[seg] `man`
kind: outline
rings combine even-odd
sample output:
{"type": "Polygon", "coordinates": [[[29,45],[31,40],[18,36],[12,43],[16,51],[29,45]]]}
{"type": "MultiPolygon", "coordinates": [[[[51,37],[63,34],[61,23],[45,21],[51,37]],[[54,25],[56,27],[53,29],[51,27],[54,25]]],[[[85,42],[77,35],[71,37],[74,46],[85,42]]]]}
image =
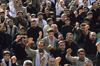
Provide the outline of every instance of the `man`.
{"type": "Polygon", "coordinates": [[[41,38],[42,34],[42,32],[39,33],[39,39],[38,37],[37,42],[42,41],[45,43],[45,49],[48,53],[50,51],[47,49],[48,45],[51,45],[55,50],[57,48],[57,44],[58,40],[54,37],[54,30],[51,28],[47,30],[47,34],[49,35],[43,38],[41,38]]]}
{"type": "Polygon", "coordinates": [[[45,63],[44,61],[44,66],[46,66],[49,58],[51,56],[44,50],[45,46],[45,45],[43,41],[40,41],[37,45],[38,49],[37,50],[33,50],[29,48],[31,44],[32,42],[33,44],[33,38],[29,38],[28,41],[27,45],[25,49],[25,50],[29,57],[30,56],[33,60],[34,62],[34,66],[40,66],[41,64],[40,58],[41,59],[44,55],[46,59],[45,63]]]}
{"type": "Polygon", "coordinates": [[[0,45],[3,51],[5,50],[9,50],[11,47],[12,38],[10,34],[6,33],[6,27],[3,22],[0,26],[0,45]],[[9,38],[8,39],[8,37],[9,37],[9,38]]]}
{"type": "Polygon", "coordinates": [[[14,25],[18,26],[19,24],[19,23],[25,27],[27,30],[27,21],[24,17],[23,19],[23,12],[19,12],[21,11],[17,12],[17,16],[15,17],[10,16],[9,14],[9,10],[7,10],[7,16],[11,19],[13,20],[14,24],[14,25]]]}
{"type": "Polygon", "coordinates": [[[62,34],[58,31],[58,28],[56,24],[53,24],[52,23],[51,28],[53,28],[54,32],[54,36],[58,39],[58,36],[62,34]]]}
{"type": "Polygon", "coordinates": [[[29,60],[25,60],[23,64],[23,66],[33,66],[33,62],[29,60]]]}
{"type": "Polygon", "coordinates": [[[99,11],[100,13],[100,9],[98,9],[98,5],[96,1],[95,1],[93,2],[92,3],[92,8],[94,9],[90,10],[93,12],[93,20],[96,21],[98,16],[100,15],[99,11]]]}
{"type": "Polygon", "coordinates": [[[15,1],[17,0],[13,0],[14,6],[16,13],[16,15],[18,11],[22,11],[23,13],[23,17],[26,17],[27,16],[27,12],[26,7],[23,7],[22,5],[22,1],[20,0],[15,1]]]}
{"type": "Polygon", "coordinates": [[[79,48],[76,42],[73,41],[73,34],[71,33],[67,33],[66,36],[65,44],[66,46],[65,50],[67,50],[69,48],[73,49],[72,50],[71,56],[72,55],[73,56],[77,56],[77,51],[79,48]]]}
{"type": "Polygon", "coordinates": [[[18,32],[18,27],[14,25],[12,20],[10,18],[8,21],[8,24],[6,28],[7,29],[6,32],[12,36],[13,39],[14,35],[18,32]]]}
{"type": "Polygon", "coordinates": [[[37,25],[36,20],[32,20],[31,23],[31,27],[28,28],[27,32],[27,36],[30,37],[35,38],[33,39],[36,43],[38,36],[39,38],[39,32],[42,31],[42,30],[43,29],[38,26],[37,25]]]}
{"type": "MultiPolygon", "coordinates": [[[[92,61],[85,57],[85,50],[83,49],[79,49],[77,53],[77,55],[79,56],[75,57],[70,56],[70,55],[72,51],[71,49],[67,49],[66,59],[70,61],[73,65],[78,66],[83,66],[85,62],[90,61],[91,61],[92,64],[92,61]]],[[[93,66],[93,64],[91,65],[93,66]]]]}
{"type": "Polygon", "coordinates": [[[97,57],[96,59],[97,48],[95,44],[97,43],[97,39],[96,34],[95,32],[91,32],[89,36],[89,39],[86,39],[84,49],[86,53],[86,57],[93,61],[94,66],[96,63],[96,61],[97,57]]]}
{"type": "Polygon", "coordinates": [[[39,17],[35,19],[37,23],[38,26],[42,28],[46,25],[47,25],[46,19],[45,21],[43,18],[43,13],[42,12],[38,12],[37,16],[39,17]]]}
{"type": "Polygon", "coordinates": [[[26,59],[27,55],[27,53],[25,51],[25,47],[27,43],[27,36],[25,35],[20,36],[22,35],[18,35],[16,39],[12,42],[12,47],[17,58],[17,61],[18,65],[22,65],[24,60],[26,59]]]}
{"type": "Polygon", "coordinates": [[[89,35],[90,31],[88,30],[89,28],[88,24],[87,27],[85,23],[81,23],[80,26],[80,28],[78,28],[79,24],[77,21],[76,24],[74,28],[73,27],[73,32],[77,33],[76,34],[76,36],[75,40],[78,44],[79,48],[83,48],[84,46],[84,42],[86,38],[89,38],[89,35]]]}
{"type": "Polygon", "coordinates": [[[4,51],[3,54],[3,58],[1,64],[0,62],[0,66],[17,66],[16,62],[17,58],[14,56],[13,55],[10,59],[11,54],[10,56],[10,51],[4,51]]]}
{"type": "Polygon", "coordinates": [[[47,21],[47,26],[46,24],[43,28],[43,35],[44,37],[47,36],[47,30],[52,27],[50,26],[54,23],[53,22],[52,18],[48,18],[47,21]]]}
{"type": "Polygon", "coordinates": [[[1,19],[0,23],[3,23],[5,19],[5,13],[6,12],[2,11],[0,13],[0,19],[1,19]]]}
{"type": "Polygon", "coordinates": [[[63,41],[59,41],[58,45],[58,49],[56,49],[54,50],[50,44],[48,47],[48,48],[50,52],[51,55],[56,58],[57,57],[61,57],[61,60],[59,64],[62,66],[64,66],[64,64],[71,64],[65,57],[67,52],[66,52],[65,48],[66,48],[65,42],[63,41]],[[66,61],[66,62],[65,63],[65,61],[66,61]]]}

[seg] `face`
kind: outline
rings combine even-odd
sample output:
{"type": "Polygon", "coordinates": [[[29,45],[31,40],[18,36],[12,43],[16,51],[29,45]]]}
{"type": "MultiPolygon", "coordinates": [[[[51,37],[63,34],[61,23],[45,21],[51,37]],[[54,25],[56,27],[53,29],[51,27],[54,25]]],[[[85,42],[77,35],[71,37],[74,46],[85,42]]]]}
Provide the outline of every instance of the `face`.
{"type": "Polygon", "coordinates": [[[54,34],[54,32],[49,32],[48,34],[49,38],[53,38],[54,34]]]}
{"type": "Polygon", "coordinates": [[[58,28],[57,30],[57,26],[54,26],[52,27],[55,32],[57,32],[58,28]]]}
{"type": "Polygon", "coordinates": [[[8,54],[4,54],[6,55],[2,57],[6,60],[4,61],[9,61],[10,57],[10,55],[8,54]]]}
{"type": "Polygon", "coordinates": [[[78,54],[79,58],[80,61],[84,61],[85,55],[85,53],[83,52],[81,52],[78,54]]]}
{"type": "Polygon", "coordinates": [[[83,6],[88,6],[88,2],[87,2],[83,4],[85,5],[83,6]]]}
{"type": "Polygon", "coordinates": [[[39,15],[38,17],[39,19],[43,19],[43,15],[39,15]]]}
{"type": "Polygon", "coordinates": [[[45,14],[49,14],[51,12],[49,10],[45,10],[45,14]]]}
{"type": "Polygon", "coordinates": [[[22,16],[22,13],[19,13],[17,16],[20,18],[22,18],[23,14],[22,16]]]}
{"type": "Polygon", "coordinates": [[[36,22],[31,22],[31,27],[35,28],[37,26],[36,22]]]}
{"type": "Polygon", "coordinates": [[[90,36],[91,41],[92,40],[96,40],[96,33],[91,33],[90,36]]]}
{"type": "Polygon", "coordinates": [[[6,31],[6,27],[3,27],[1,30],[2,33],[5,33],[6,31]]]}
{"type": "Polygon", "coordinates": [[[45,5],[48,7],[51,7],[51,4],[49,3],[45,5]]]}
{"type": "Polygon", "coordinates": [[[26,46],[27,42],[27,36],[26,38],[22,38],[22,45],[25,46],[26,46]]]}
{"type": "Polygon", "coordinates": [[[5,15],[6,14],[2,13],[0,14],[1,18],[5,16],[5,15]]]}
{"type": "Polygon", "coordinates": [[[97,3],[93,3],[93,8],[97,9],[96,8],[98,7],[97,3]]]}
{"type": "Polygon", "coordinates": [[[25,30],[24,29],[20,29],[22,30],[19,30],[19,34],[21,35],[25,34],[25,30]]]}
{"type": "Polygon", "coordinates": [[[68,20],[65,21],[66,25],[70,25],[70,21],[68,20]]]}
{"type": "Polygon", "coordinates": [[[85,13],[89,11],[87,10],[89,9],[85,8],[83,10],[85,13]]]}
{"type": "Polygon", "coordinates": [[[65,51],[65,47],[66,47],[64,43],[60,43],[59,48],[61,51],[65,51]]]}
{"type": "Polygon", "coordinates": [[[89,17],[87,18],[92,19],[93,15],[91,14],[87,16],[89,17]]]}
{"type": "Polygon", "coordinates": [[[4,5],[2,5],[2,9],[6,9],[6,6],[4,5]]]}
{"type": "Polygon", "coordinates": [[[67,19],[67,16],[63,16],[61,17],[64,22],[66,17],[67,19]]]}
{"type": "Polygon", "coordinates": [[[67,16],[68,18],[70,15],[70,11],[66,11],[65,13],[67,16]]]}
{"type": "Polygon", "coordinates": [[[22,6],[22,2],[20,1],[19,0],[17,4],[20,6],[22,6]]]}
{"type": "Polygon", "coordinates": [[[39,50],[39,52],[43,52],[44,47],[45,47],[43,43],[38,44],[37,46],[39,50]]]}
{"type": "Polygon", "coordinates": [[[68,35],[67,39],[68,43],[72,43],[73,39],[73,35],[68,35]]]}
{"type": "Polygon", "coordinates": [[[9,26],[13,26],[13,22],[11,22],[13,21],[9,22],[8,26],[9,24],[9,26]]]}
{"type": "Polygon", "coordinates": [[[52,20],[47,23],[51,26],[53,24],[53,20],[52,20]]]}
{"type": "Polygon", "coordinates": [[[81,31],[85,31],[85,26],[80,26],[81,31]]]}
{"type": "Polygon", "coordinates": [[[48,62],[48,65],[51,66],[55,66],[56,62],[55,64],[55,59],[54,58],[50,58],[48,62]]]}

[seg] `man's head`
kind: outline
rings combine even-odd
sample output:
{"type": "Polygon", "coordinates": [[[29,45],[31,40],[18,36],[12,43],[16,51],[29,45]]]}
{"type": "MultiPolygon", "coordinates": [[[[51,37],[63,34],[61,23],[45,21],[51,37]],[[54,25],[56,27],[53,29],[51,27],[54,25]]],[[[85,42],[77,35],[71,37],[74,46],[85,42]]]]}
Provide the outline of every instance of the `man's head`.
{"type": "Polygon", "coordinates": [[[67,18],[67,15],[66,14],[62,14],[61,17],[62,21],[65,21],[65,18],[67,18]]]}
{"type": "Polygon", "coordinates": [[[88,5],[88,1],[84,1],[84,3],[83,3],[86,8],[88,5]]]}
{"type": "Polygon", "coordinates": [[[20,27],[19,32],[20,35],[24,35],[25,33],[25,28],[24,27],[20,27]]]}
{"type": "Polygon", "coordinates": [[[22,5],[22,1],[21,0],[17,0],[16,2],[19,7],[23,6],[22,5]]]}
{"type": "Polygon", "coordinates": [[[92,7],[95,9],[97,9],[98,5],[96,1],[95,1],[93,2],[92,3],[92,7]]]}
{"type": "Polygon", "coordinates": [[[83,10],[86,14],[89,10],[88,7],[83,7],[83,10]]]}
{"type": "Polygon", "coordinates": [[[45,43],[42,41],[40,41],[37,45],[39,52],[43,52],[43,51],[45,47],[45,43]]]}
{"type": "Polygon", "coordinates": [[[25,60],[23,64],[23,66],[33,66],[33,62],[29,60],[25,60]]]}
{"type": "Polygon", "coordinates": [[[13,20],[9,19],[8,21],[8,25],[11,27],[13,27],[14,23],[13,24],[13,20]]]}
{"type": "MultiPolygon", "coordinates": [[[[2,29],[0,30],[4,35],[6,31],[6,25],[4,25],[2,29]]],[[[1,29],[1,24],[0,27],[1,29]]]]}
{"type": "Polygon", "coordinates": [[[53,22],[52,18],[47,18],[47,22],[50,27],[53,23],[53,22]]]}
{"type": "Polygon", "coordinates": [[[87,17],[85,18],[84,19],[84,23],[87,25],[89,25],[90,21],[91,20],[87,17]]]}
{"type": "Polygon", "coordinates": [[[70,22],[70,18],[66,18],[65,21],[66,25],[69,26],[71,21],[70,22]]]}
{"type": "Polygon", "coordinates": [[[87,14],[87,16],[90,20],[91,18],[92,20],[93,14],[90,10],[87,14]]]}
{"type": "Polygon", "coordinates": [[[54,30],[51,28],[50,27],[47,31],[49,38],[51,38],[52,39],[54,35],[54,30]]]}
{"type": "Polygon", "coordinates": [[[55,58],[51,57],[50,59],[49,57],[48,66],[55,66],[56,62],[55,63],[55,58]]]}
{"type": "Polygon", "coordinates": [[[30,0],[26,0],[26,3],[30,3],[30,0]]]}
{"type": "Polygon", "coordinates": [[[58,43],[58,47],[61,52],[64,52],[65,50],[65,48],[66,46],[64,41],[59,41],[58,43]]]}
{"type": "Polygon", "coordinates": [[[50,10],[47,6],[45,9],[45,14],[49,14],[50,12],[50,10]]]}
{"type": "Polygon", "coordinates": [[[80,48],[77,52],[78,57],[79,55],[79,60],[83,62],[85,57],[85,50],[81,48],[81,50],[80,48]]]}
{"type": "Polygon", "coordinates": [[[47,0],[46,7],[50,7],[49,8],[51,7],[51,3],[52,2],[48,1],[47,0]]]}
{"type": "Polygon", "coordinates": [[[43,13],[42,12],[38,12],[38,15],[37,13],[39,20],[41,20],[43,19],[43,13]]]}
{"type": "Polygon", "coordinates": [[[36,20],[32,20],[31,23],[31,27],[36,28],[37,26],[36,20]]]}
{"type": "Polygon", "coordinates": [[[85,23],[81,23],[80,26],[81,31],[85,31],[85,28],[86,24],[85,23]]]}
{"type": "Polygon", "coordinates": [[[88,62],[85,62],[84,66],[92,66],[92,65],[91,61],[86,61],[88,62]]]}
{"type": "Polygon", "coordinates": [[[67,43],[72,43],[73,39],[73,34],[71,33],[67,33],[66,36],[66,40],[69,42],[67,43]]]}
{"type": "Polygon", "coordinates": [[[22,18],[23,16],[23,12],[19,11],[17,13],[18,18],[22,18]]]}
{"type": "Polygon", "coordinates": [[[27,42],[27,36],[26,35],[22,35],[20,40],[19,40],[22,46],[26,46],[27,42]]]}
{"type": "Polygon", "coordinates": [[[3,57],[6,62],[8,62],[10,58],[10,51],[4,51],[3,53],[3,57]]]}
{"type": "Polygon", "coordinates": [[[51,27],[51,29],[52,27],[55,33],[56,33],[58,29],[56,24],[52,24],[51,27]]]}
{"type": "Polygon", "coordinates": [[[53,18],[54,18],[55,15],[53,11],[50,11],[50,17],[53,18]]]}
{"type": "Polygon", "coordinates": [[[91,32],[89,37],[91,37],[89,38],[93,41],[95,41],[97,37],[96,38],[96,33],[95,32],[91,32]]]}
{"type": "Polygon", "coordinates": [[[4,11],[6,8],[6,4],[4,3],[2,3],[1,6],[4,11]]]}
{"type": "Polygon", "coordinates": [[[68,8],[65,12],[65,13],[67,16],[68,18],[70,15],[70,10],[68,8]]]}
{"type": "Polygon", "coordinates": [[[32,19],[36,18],[36,14],[31,14],[31,19],[32,19]]]}
{"type": "Polygon", "coordinates": [[[5,17],[5,13],[6,12],[2,11],[0,13],[1,18],[4,18],[5,17]]]}

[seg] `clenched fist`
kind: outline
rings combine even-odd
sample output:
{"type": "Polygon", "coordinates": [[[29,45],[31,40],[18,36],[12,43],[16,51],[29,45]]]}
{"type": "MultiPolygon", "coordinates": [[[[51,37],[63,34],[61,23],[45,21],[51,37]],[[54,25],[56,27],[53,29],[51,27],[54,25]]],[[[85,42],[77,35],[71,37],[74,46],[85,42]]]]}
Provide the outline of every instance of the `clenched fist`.
{"type": "Polygon", "coordinates": [[[70,55],[72,51],[70,47],[68,50],[67,48],[67,55],[70,55]]]}
{"type": "Polygon", "coordinates": [[[11,59],[12,59],[12,63],[15,63],[17,59],[16,56],[12,56],[11,59]]]}
{"type": "Polygon", "coordinates": [[[53,48],[50,44],[48,47],[49,51],[50,50],[53,48]]]}
{"type": "Polygon", "coordinates": [[[44,56],[41,58],[41,63],[42,61],[43,65],[46,59],[44,56]]]}

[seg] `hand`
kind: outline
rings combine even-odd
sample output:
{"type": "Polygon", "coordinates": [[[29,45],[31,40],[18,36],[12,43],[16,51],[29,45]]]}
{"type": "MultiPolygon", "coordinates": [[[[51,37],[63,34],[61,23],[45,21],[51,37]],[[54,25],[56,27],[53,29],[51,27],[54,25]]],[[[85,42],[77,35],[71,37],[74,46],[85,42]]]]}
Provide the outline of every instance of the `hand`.
{"type": "Polygon", "coordinates": [[[79,25],[79,23],[77,21],[75,25],[76,25],[77,28],[79,25]]]}
{"type": "Polygon", "coordinates": [[[33,38],[30,37],[28,40],[28,44],[30,44],[34,43],[33,38]]]}
{"type": "Polygon", "coordinates": [[[75,11],[74,14],[77,15],[77,11],[75,11]]]}
{"type": "Polygon", "coordinates": [[[83,6],[79,5],[78,8],[79,9],[83,6]]]}
{"type": "Polygon", "coordinates": [[[88,25],[87,25],[85,26],[85,30],[87,30],[91,27],[88,25]]]}
{"type": "Polygon", "coordinates": [[[47,48],[50,50],[53,48],[50,44],[47,48]]]}
{"type": "Polygon", "coordinates": [[[7,15],[9,15],[9,10],[5,11],[7,12],[7,15]]]}
{"type": "Polygon", "coordinates": [[[42,35],[42,31],[39,31],[39,36],[41,39],[42,35]]]}
{"type": "Polygon", "coordinates": [[[2,62],[1,61],[0,66],[3,66],[5,64],[2,62]]]}
{"type": "Polygon", "coordinates": [[[59,22],[61,19],[62,18],[57,18],[57,22],[59,22]]]}
{"type": "Polygon", "coordinates": [[[18,42],[21,38],[21,35],[18,35],[16,40],[14,41],[18,42]]]}
{"type": "Polygon", "coordinates": [[[99,52],[100,54],[100,42],[97,42],[96,45],[99,52]]]}
{"type": "Polygon", "coordinates": [[[80,15],[83,11],[81,8],[79,11],[79,13],[80,15]]]}
{"type": "Polygon", "coordinates": [[[44,56],[41,58],[41,63],[42,61],[43,65],[46,59],[44,56]]]}
{"type": "Polygon", "coordinates": [[[57,64],[58,63],[61,61],[61,57],[58,57],[55,59],[57,64]]]}
{"type": "Polygon", "coordinates": [[[17,56],[12,56],[11,59],[12,59],[12,63],[16,63],[17,58],[15,57],[17,56]]]}
{"type": "Polygon", "coordinates": [[[5,20],[6,21],[10,18],[6,17],[5,20]]]}
{"type": "Polygon", "coordinates": [[[59,42],[63,37],[63,35],[59,35],[58,38],[59,42]]]}
{"type": "Polygon", "coordinates": [[[28,12],[27,17],[30,17],[30,13],[29,14],[28,12]]]}
{"type": "Polygon", "coordinates": [[[41,12],[43,10],[43,6],[41,4],[40,9],[41,12]]]}
{"type": "Polygon", "coordinates": [[[68,50],[67,48],[67,55],[70,55],[72,51],[70,47],[68,50]]]}

